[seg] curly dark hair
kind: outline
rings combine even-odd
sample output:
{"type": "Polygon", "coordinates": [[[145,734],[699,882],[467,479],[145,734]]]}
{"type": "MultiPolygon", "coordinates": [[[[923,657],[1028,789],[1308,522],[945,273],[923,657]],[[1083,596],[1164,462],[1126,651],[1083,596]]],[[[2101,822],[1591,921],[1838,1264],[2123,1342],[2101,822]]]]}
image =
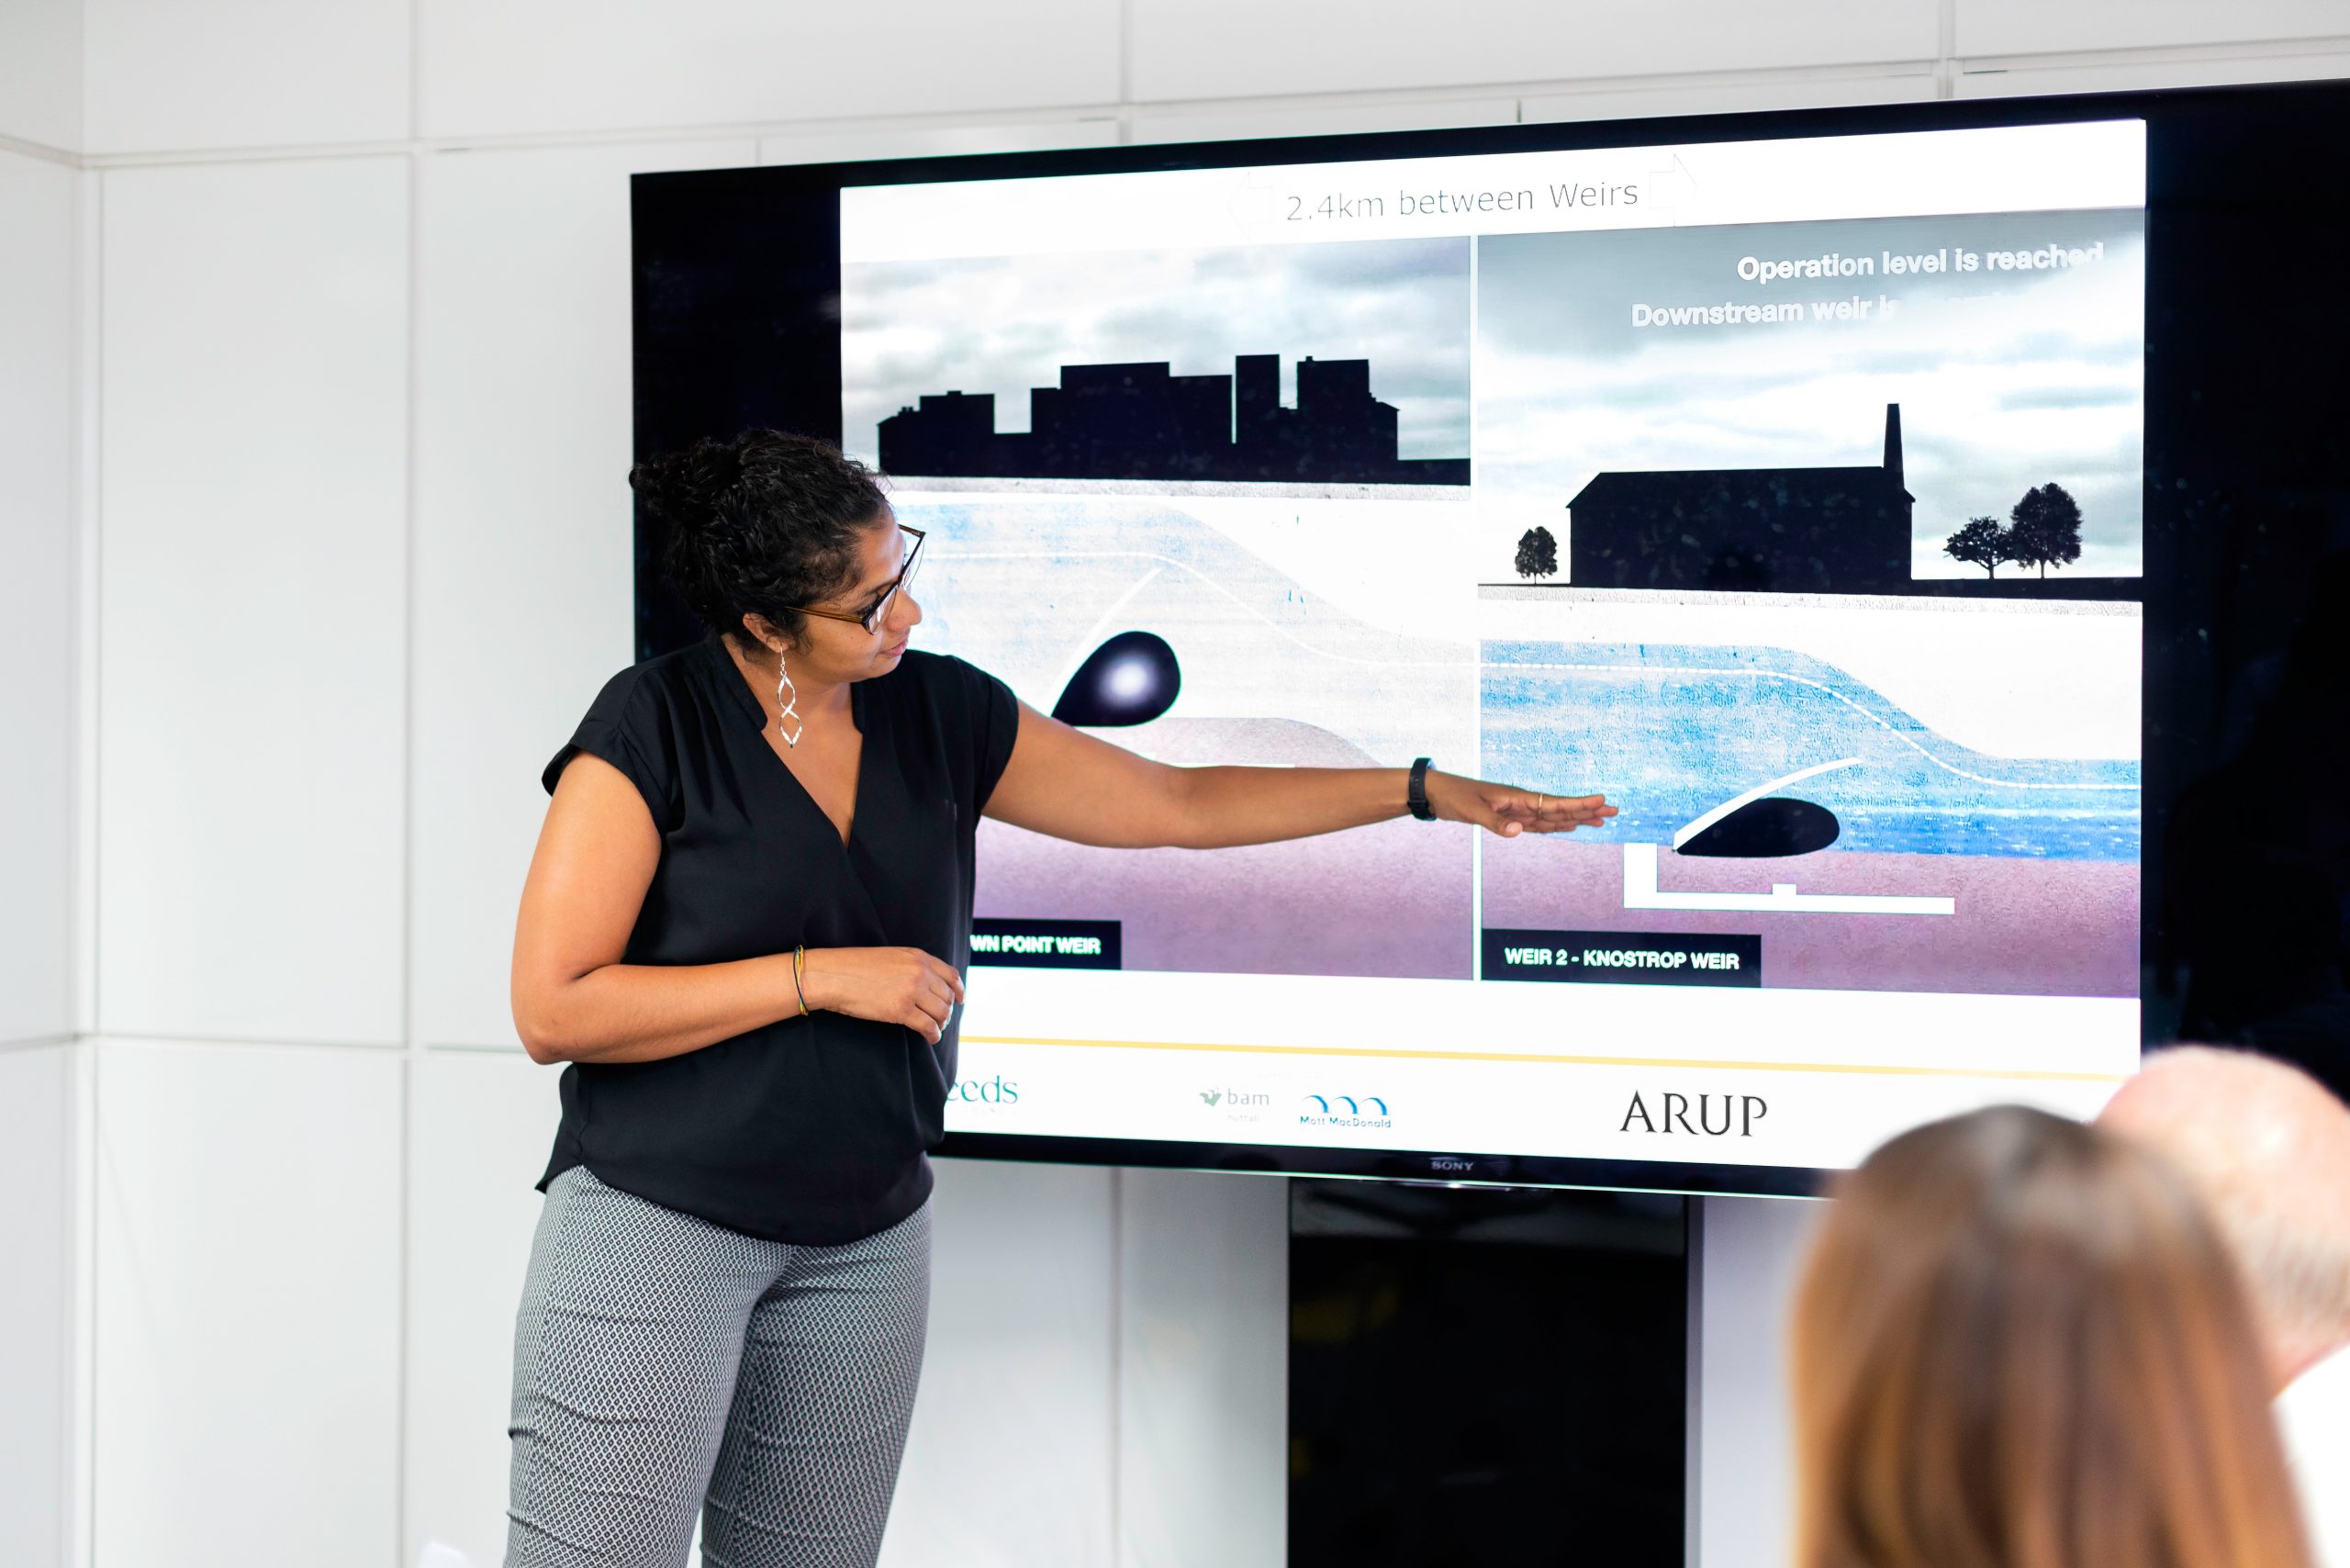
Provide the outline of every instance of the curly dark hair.
{"type": "Polygon", "coordinates": [[[756,642],[744,626],[744,616],[758,613],[796,641],[807,622],[796,610],[842,591],[856,578],[860,535],[890,514],[874,473],[825,441],[768,430],[750,430],[727,442],[703,438],[685,451],[649,457],[630,472],[630,482],[655,528],[663,574],[694,613],[710,628],[750,646],[756,642]]]}

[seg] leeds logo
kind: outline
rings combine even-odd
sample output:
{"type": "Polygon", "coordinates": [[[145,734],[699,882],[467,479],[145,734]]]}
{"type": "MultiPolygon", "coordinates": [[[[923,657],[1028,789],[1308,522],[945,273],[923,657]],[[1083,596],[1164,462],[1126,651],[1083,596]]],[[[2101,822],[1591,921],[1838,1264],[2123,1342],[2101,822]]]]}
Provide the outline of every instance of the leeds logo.
{"type": "Polygon", "coordinates": [[[1020,1098],[1020,1090],[1016,1082],[1005,1080],[999,1074],[989,1080],[961,1080],[949,1089],[949,1097],[961,1103],[994,1105],[1009,1105],[1017,1103],[1020,1098]]]}

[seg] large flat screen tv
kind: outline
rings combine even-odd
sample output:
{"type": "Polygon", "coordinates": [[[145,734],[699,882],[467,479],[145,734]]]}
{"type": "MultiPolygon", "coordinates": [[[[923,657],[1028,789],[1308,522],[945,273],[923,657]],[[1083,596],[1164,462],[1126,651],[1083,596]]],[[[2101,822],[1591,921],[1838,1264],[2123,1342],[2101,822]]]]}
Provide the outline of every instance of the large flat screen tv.
{"type": "MultiPolygon", "coordinates": [[[[1214,852],[1088,849],[986,823],[948,1153],[1428,1179],[1792,1193],[1908,1125],[1998,1100],[2092,1114],[2152,1039],[2321,1036],[2342,962],[2341,735],[2342,628],[2322,605],[2344,598],[2350,91],[2321,84],[642,175],[634,184],[636,438],[640,454],[763,425],[823,435],[887,474],[899,520],[928,530],[919,643],[997,673],[1033,706],[1174,765],[1437,767],[1622,806],[1605,830],[1509,842],[1408,820],[1292,844],[1214,852]]],[[[639,653],[700,634],[654,577],[639,532],[639,653]]]]}

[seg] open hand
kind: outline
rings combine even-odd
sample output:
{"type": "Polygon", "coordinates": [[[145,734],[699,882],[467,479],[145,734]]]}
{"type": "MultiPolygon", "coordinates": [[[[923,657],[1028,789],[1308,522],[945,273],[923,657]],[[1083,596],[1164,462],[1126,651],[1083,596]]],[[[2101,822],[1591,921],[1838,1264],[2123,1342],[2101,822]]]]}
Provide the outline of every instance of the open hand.
{"type": "Polygon", "coordinates": [[[1599,827],[1619,812],[1603,795],[1566,796],[1541,793],[1505,785],[1477,780],[1431,770],[1427,777],[1427,792],[1430,806],[1439,819],[1470,823],[1506,838],[1525,833],[1564,833],[1582,827],[1599,827]]]}
{"type": "Polygon", "coordinates": [[[955,969],[923,950],[910,947],[844,947],[809,950],[805,959],[803,987],[809,1007],[901,1025],[913,1030],[934,1045],[939,1042],[955,1006],[964,1000],[964,985],[955,969]]]}

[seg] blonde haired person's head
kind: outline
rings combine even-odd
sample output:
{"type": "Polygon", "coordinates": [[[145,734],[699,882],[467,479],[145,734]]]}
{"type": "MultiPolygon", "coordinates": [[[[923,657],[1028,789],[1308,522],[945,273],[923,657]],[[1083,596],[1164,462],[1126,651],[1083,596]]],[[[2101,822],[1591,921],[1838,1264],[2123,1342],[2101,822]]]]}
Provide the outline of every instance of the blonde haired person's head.
{"type": "Polygon", "coordinates": [[[2149,1150],[2099,1130],[2025,1108],[2001,1106],[1931,1125],[1896,1137],[1840,1183],[1797,1293],[1793,1352],[1800,1483],[1797,1568],[2308,1568],[2296,1498],[2269,1412],[2266,1374],[2255,1325],[2226,1249],[2187,1183],[2149,1150]]]}
{"type": "Polygon", "coordinates": [[[2157,1148],[2195,1184],[2233,1249],[2263,1327],[2276,1387],[2350,1342],[2350,1110],[2310,1076],[2288,1065],[2242,1051],[2180,1046],[2154,1055],[2101,1114],[2099,1124],[2157,1148]]]}

